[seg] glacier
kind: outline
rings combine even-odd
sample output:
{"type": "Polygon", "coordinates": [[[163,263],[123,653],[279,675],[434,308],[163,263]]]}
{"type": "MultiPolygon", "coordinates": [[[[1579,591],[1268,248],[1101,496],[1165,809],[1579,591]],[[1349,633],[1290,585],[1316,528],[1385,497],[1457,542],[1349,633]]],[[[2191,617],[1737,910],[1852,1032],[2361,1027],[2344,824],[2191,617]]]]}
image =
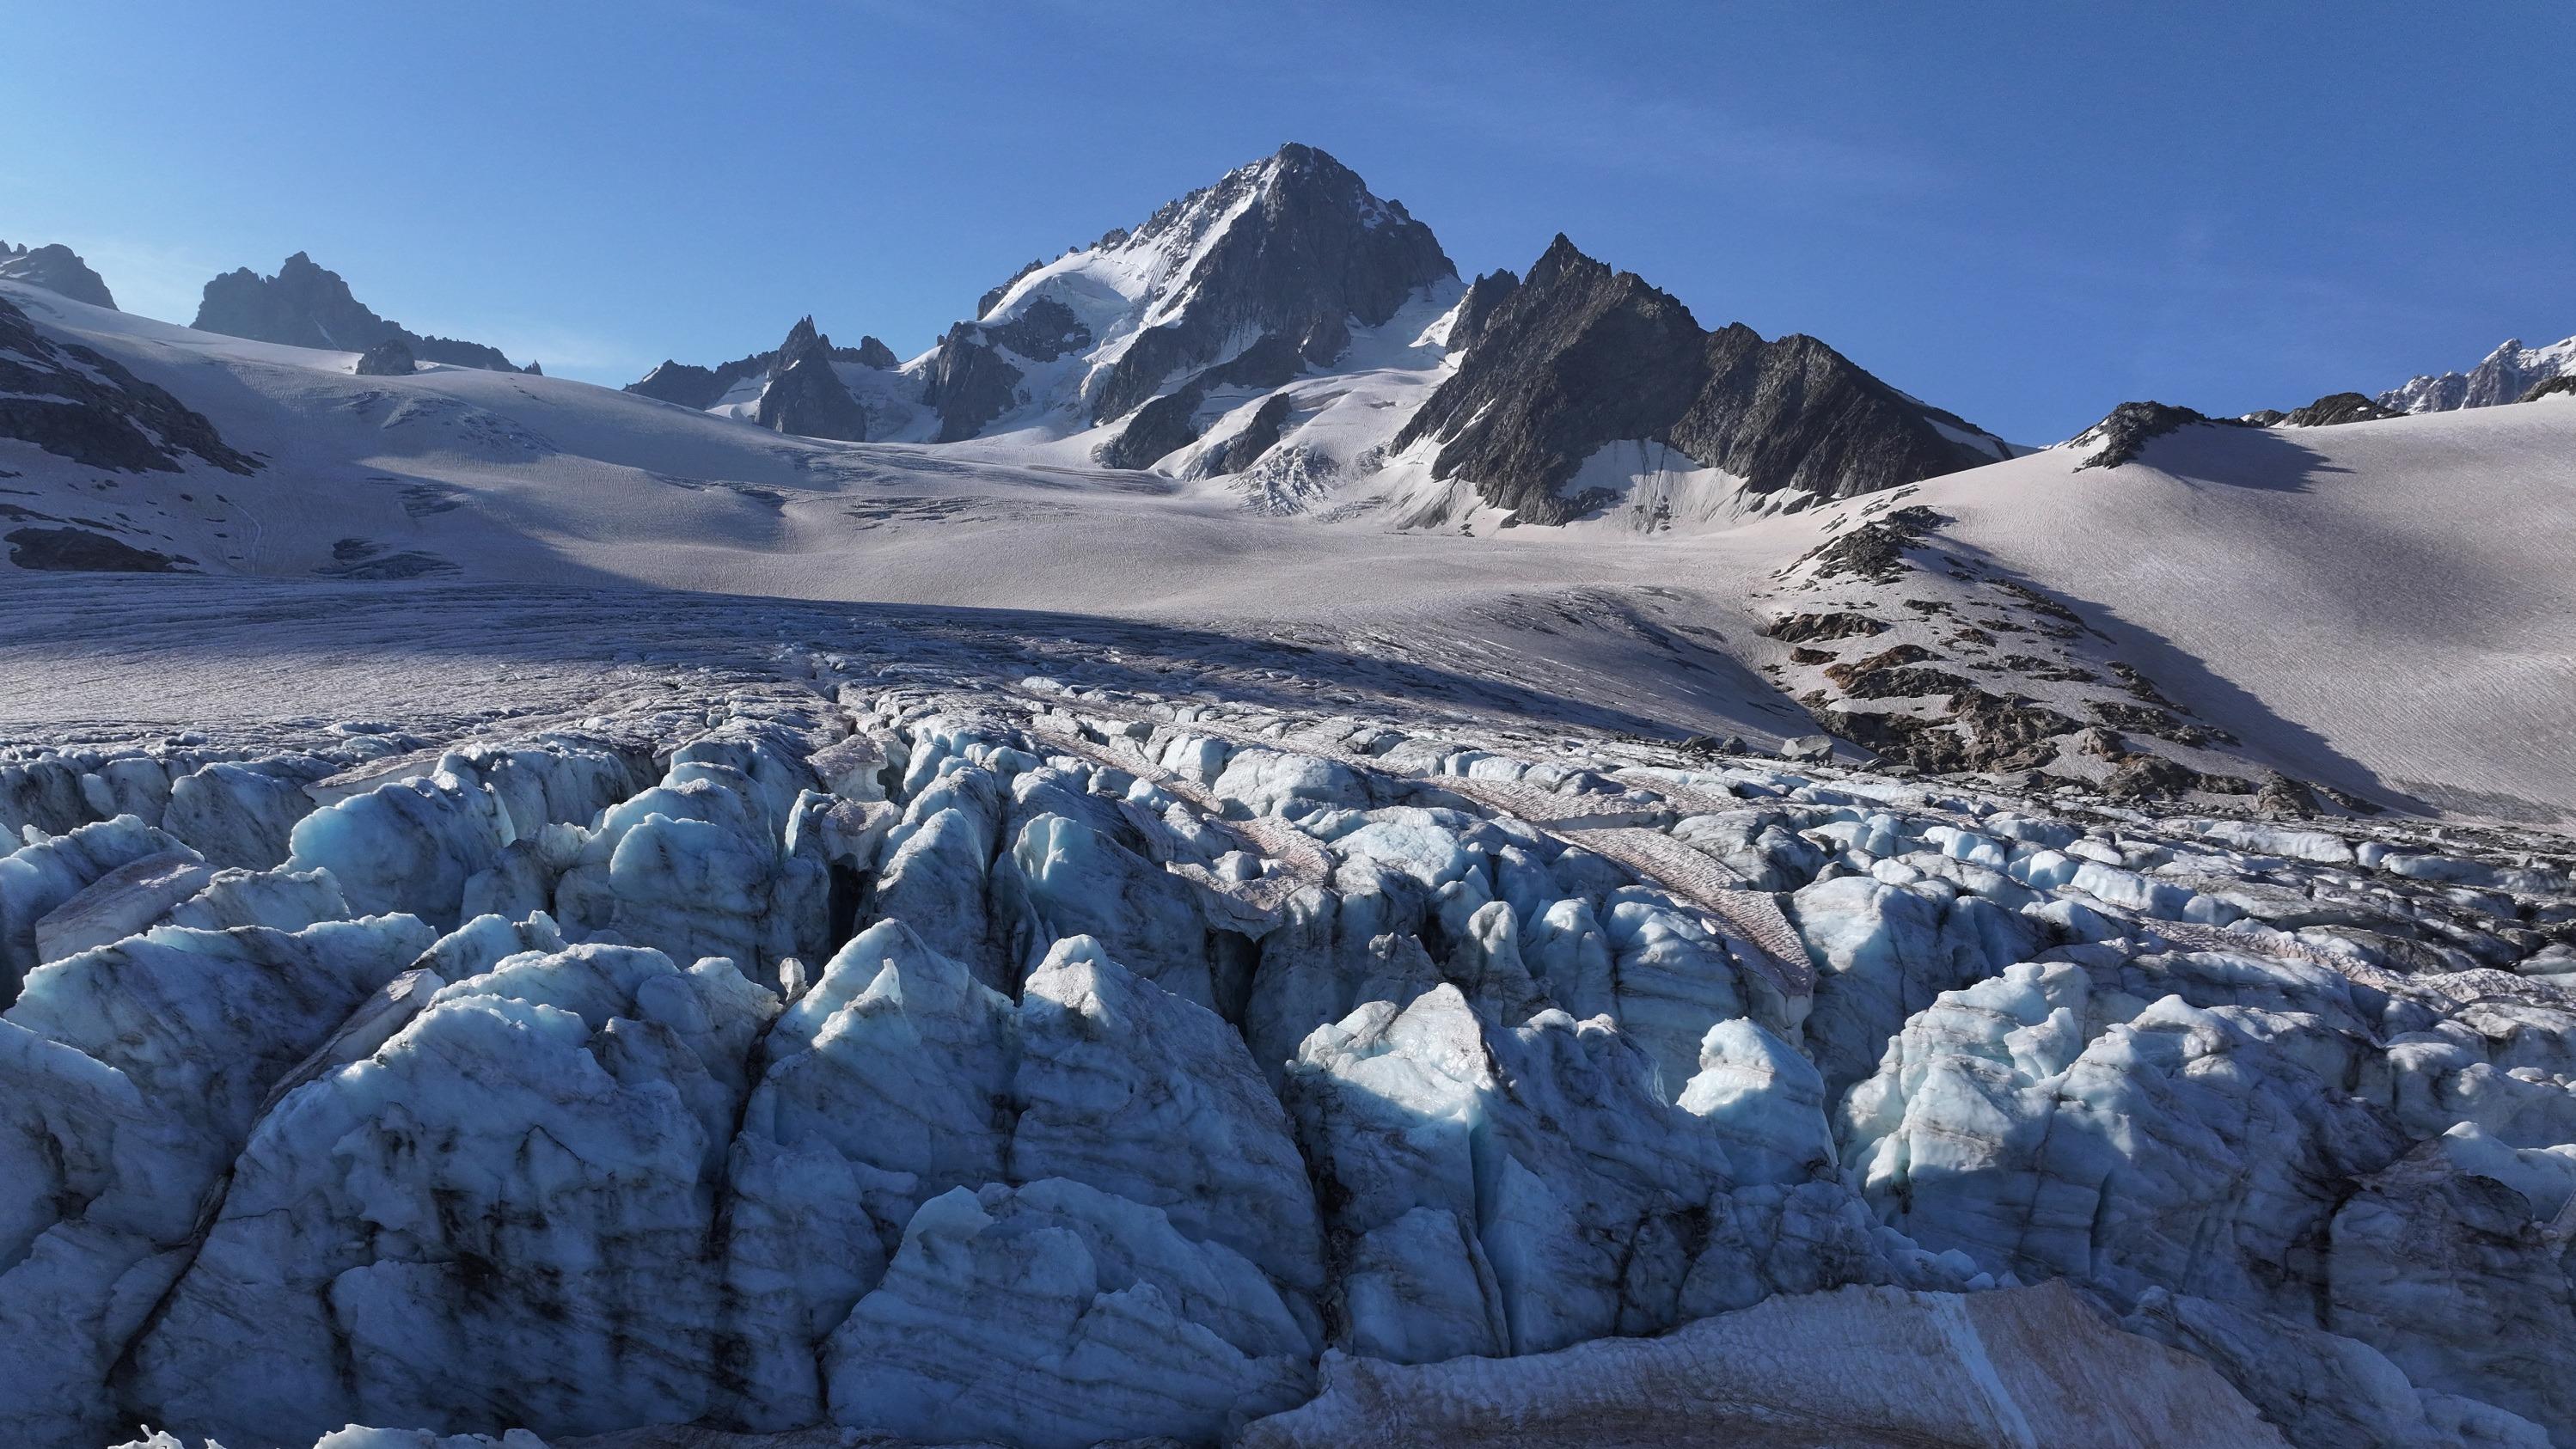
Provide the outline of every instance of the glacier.
{"type": "Polygon", "coordinates": [[[2556,1369],[2576,1347],[2576,960],[2571,855],[2557,838],[2500,827],[2151,811],[2076,787],[1895,774],[1367,701],[1322,709],[1151,690],[1107,654],[1014,675],[986,660],[844,652],[815,641],[738,672],[667,669],[564,714],[112,748],[79,773],[137,788],[12,793],[0,899],[16,993],[1,1020],[0,1433],[40,1446],[1011,1445],[1601,1442],[2533,1445],[2576,1442],[2576,1409],[2556,1369]]]}

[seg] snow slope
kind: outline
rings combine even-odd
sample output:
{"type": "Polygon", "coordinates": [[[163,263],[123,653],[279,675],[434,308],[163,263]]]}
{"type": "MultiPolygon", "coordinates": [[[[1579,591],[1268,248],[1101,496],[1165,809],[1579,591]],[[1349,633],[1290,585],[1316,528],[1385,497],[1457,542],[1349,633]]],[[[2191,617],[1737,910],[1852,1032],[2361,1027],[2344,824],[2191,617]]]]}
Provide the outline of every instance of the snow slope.
{"type": "Polygon", "coordinates": [[[2576,656],[2568,634],[2576,599],[2576,401],[2548,398],[2534,403],[2315,429],[2188,428],[2155,440],[2128,466],[2078,471],[2082,451],[2065,447],[1923,484],[1914,499],[1956,519],[1944,532],[2040,587],[2131,647],[2140,666],[2205,716],[2334,782],[2417,808],[2540,822],[2576,817],[2576,656]]]}
{"type": "MultiPolygon", "coordinates": [[[[1404,659],[1562,699],[1593,699],[1672,727],[1780,739],[1812,728],[1784,689],[1756,675],[1791,652],[1760,632],[1787,601],[1774,574],[1884,500],[1740,522],[1724,516],[1722,482],[1648,457],[1600,464],[1639,477],[1641,506],[1671,501],[1674,529],[1610,527],[1400,529],[1416,470],[1201,480],[1066,464],[998,438],[942,447],[818,442],[571,381],[434,366],[411,378],[355,378],[353,357],[213,337],[0,284],[45,329],[108,354],[212,418],[230,444],[269,460],[258,474],[107,475],[0,442],[0,502],[233,572],[278,579],[568,586],[1004,610],[1332,646],[1346,655],[1404,659]]],[[[2567,570],[2576,404],[2544,402],[2304,431],[2202,428],[2158,438],[2135,464],[2084,471],[2064,448],[1926,482],[1907,496],[1956,520],[1946,532],[1992,567],[2069,603],[2182,706],[2243,738],[2254,763],[2410,808],[2540,823],[2576,813],[2576,745],[2563,710],[2576,674],[2552,622],[2576,616],[2576,581],[2567,570]]],[[[1407,384],[1362,373],[1299,384],[1308,432],[1330,432],[1337,411],[1394,407],[1407,384]]],[[[72,700],[31,681],[4,706],[18,722],[111,714],[112,693],[72,700]]],[[[1407,341],[1355,355],[1402,373],[1407,341]]],[[[86,649],[48,621],[21,638],[86,649]]],[[[1439,317],[1400,316],[1383,332],[1422,335],[1439,317]]],[[[120,622],[148,647],[149,613],[120,622]]]]}

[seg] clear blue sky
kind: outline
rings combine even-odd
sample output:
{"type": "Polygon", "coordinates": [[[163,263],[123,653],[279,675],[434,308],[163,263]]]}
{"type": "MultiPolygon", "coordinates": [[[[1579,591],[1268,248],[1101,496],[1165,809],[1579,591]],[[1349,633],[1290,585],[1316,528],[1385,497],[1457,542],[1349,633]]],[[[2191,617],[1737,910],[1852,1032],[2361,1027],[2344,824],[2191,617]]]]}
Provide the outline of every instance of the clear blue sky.
{"type": "Polygon", "coordinates": [[[872,331],[909,356],[1027,258],[1087,240],[1292,138],[1327,148],[1432,226],[1464,273],[1529,263],[1555,232],[1679,295],[1702,321],[1815,334],[1907,389],[2024,441],[2060,439],[2131,396],[2234,412],[2470,363],[2509,334],[2535,341],[2576,333],[2576,178],[2564,94],[2576,67],[2576,6],[2558,0],[2079,3],[1253,3],[621,0],[617,3],[267,4],[232,2],[15,6],[0,57],[11,127],[0,152],[0,238],[67,242],[91,257],[129,310],[186,321],[205,277],[304,250],[347,277],[362,301],[415,329],[489,341],[558,373],[622,384],[665,356],[710,363],[771,345],[805,311],[843,342],[872,331]]]}

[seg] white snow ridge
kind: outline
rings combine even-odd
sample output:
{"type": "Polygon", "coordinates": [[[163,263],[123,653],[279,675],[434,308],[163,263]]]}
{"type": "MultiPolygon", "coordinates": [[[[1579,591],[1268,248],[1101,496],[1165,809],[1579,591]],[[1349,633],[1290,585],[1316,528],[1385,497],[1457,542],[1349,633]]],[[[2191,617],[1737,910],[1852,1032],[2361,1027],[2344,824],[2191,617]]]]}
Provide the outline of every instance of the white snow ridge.
{"type": "Polygon", "coordinates": [[[2389,418],[2338,395],[2281,429],[2126,403],[2073,447],[2021,450],[1878,380],[1813,338],[1701,330],[1673,298],[1558,241],[1531,273],[1459,281],[1424,226],[1322,153],[1295,146],[1002,286],[923,357],[832,346],[808,318],[776,353],[656,373],[661,398],[513,371],[318,351],[169,326],[0,278],[0,1445],[53,1449],[1087,1449],[1091,1446],[2576,1446],[2576,655],[2576,401],[2545,386],[2389,418]]]}

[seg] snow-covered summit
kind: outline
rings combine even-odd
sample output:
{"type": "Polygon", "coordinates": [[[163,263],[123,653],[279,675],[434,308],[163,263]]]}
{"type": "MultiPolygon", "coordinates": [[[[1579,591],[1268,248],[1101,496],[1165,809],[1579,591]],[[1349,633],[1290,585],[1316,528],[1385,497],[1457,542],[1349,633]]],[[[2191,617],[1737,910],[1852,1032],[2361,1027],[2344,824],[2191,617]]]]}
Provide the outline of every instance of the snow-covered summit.
{"type": "Polygon", "coordinates": [[[1159,209],[1144,222],[1016,277],[973,321],[951,329],[927,366],[945,382],[935,390],[944,440],[977,435],[1030,420],[1016,415],[1030,403],[1080,428],[1127,422],[1107,446],[1121,464],[1145,467],[1200,435],[1191,418],[1211,391],[1226,387],[1278,387],[1309,367],[1330,366],[1350,348],[1352,330],[1378,327],[1432,288],[1455,283],[1456,271],[1430,231],[1396,202],[1376,197],[1356,173],[1319,149],[1293,143],[1159,209]]]}
{"type": "Polygon", "coordinates": [[[2418,375],[2399,387],[2379,394],[2378,403],[2401,413],[2419,413],[2491,406],[2520,401],[2535,385],[2576,371],[2576,335],[2542,347],[2527,347],[2518,339],[2509,339],[2467,373],[2447,372],[2437,375],[2418,375]]]}

